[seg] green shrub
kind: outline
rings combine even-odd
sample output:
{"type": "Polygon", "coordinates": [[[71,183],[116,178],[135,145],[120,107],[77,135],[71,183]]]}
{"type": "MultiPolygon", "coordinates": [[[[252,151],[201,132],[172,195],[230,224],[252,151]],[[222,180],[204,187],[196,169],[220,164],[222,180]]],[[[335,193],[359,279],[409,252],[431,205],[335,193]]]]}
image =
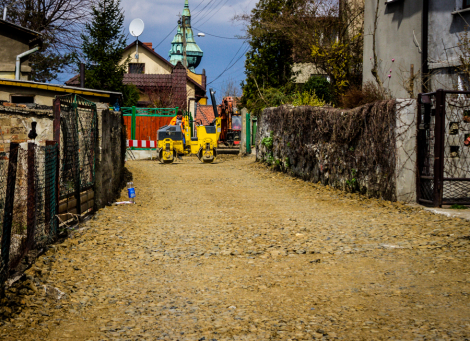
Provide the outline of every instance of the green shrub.
{"type": "Polygon", "coordinates": [[[129,85],[124,85],[122,89],[123,99],[123,107],[129,107],[136,106],[138,101],[140,97],[140,92],[136,86],[132,84],[127,84],[129,85]]]}
{"type": "Polygon", "coordinates": [[[311,93],[315,92],[318,98],[328,103],[332,103],[332,99],[330,87],[331,85],[325,77],[319,76],[311,76],[308,81],[304,85],[303,92],[307,92],[311,93]]]}
{"type": "Polygon", "coordinates": [[[318,107],[325,106],[326,102],[317,97],[316,93],[314,92],[315,91],[311,92],[304,91],[303,93],[297,92],[297,93],[293,95],[293,99],[292,104],[294,106],[300,106],[304,105],[309,106],[314,106],[318,107]]]}

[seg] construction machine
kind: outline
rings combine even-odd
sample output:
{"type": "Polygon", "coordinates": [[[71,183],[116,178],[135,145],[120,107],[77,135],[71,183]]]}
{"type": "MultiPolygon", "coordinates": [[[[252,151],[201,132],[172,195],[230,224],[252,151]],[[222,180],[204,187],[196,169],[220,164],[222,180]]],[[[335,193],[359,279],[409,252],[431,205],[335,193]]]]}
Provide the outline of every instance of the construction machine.
{"type": "Polygon", "coordinates": [[[196,123],[196,136],[192,138],[190,128],[183,131],[180,125],[168,125],[159,129],[157,135],[158,142],[157,147],[157,159],[162,163],[173,163],[176,159],[186,155],[192,154],[197,156],[200,161],[204,163],[211,163],[215,161],[217,157],[217,144],[221,130],[221,121],[220,117],[217,113],[214,97],[215,92],[210,89],[215,117],[214,121],[210,124],[205,126],[194,121],[190,121],[190,124],[196,123]]]}
{"type": "Polygon", "coordinates": [[[238,150],[238,146],[241,140],[242,122],[241,112],[237,107],[237,102],[236,98],[229,96],[223,98],[221,105],[219,105],[220,112],[221,126],[221,132],[219,142],[219,146],[223,145],[225,146],[224,150],[238,150]]]}

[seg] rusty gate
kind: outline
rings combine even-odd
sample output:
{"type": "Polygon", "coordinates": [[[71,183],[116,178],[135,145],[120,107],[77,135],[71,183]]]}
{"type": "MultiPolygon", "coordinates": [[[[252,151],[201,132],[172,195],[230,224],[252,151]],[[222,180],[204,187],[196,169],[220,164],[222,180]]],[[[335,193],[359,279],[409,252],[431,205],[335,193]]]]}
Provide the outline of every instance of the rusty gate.
{"type": "Polygon", "coordinates": [[[432,93],[418,94],[418,132],[417,197],[419,203],[436,207],[457,204],[466,205],[470,204],[470,92],[438,90],[432,93]]]}

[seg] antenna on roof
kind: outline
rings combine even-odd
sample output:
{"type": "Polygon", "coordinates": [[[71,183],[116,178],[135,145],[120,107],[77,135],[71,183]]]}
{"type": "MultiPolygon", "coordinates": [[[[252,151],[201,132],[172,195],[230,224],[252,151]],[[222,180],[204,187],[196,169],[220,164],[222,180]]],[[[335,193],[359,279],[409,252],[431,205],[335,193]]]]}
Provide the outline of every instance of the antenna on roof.
{"type": "Polygon", "coordinates": [[[130,23],[129,30],[132,36],[137,37],[136,42],[136,53],[135,57],[138,61],[139,58],[138,49],[138,37],[143,33],[144,29],[144,23],[141,19],[137,18],[130,23]]]}

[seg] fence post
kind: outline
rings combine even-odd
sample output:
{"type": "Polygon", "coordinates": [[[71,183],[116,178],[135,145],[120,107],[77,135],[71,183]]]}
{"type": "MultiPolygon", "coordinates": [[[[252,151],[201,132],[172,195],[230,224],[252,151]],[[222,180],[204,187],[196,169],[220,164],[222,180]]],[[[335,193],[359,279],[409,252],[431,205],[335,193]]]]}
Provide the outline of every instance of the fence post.
{"type": "Polygon", "coordinates": [[[80,144],[79,123],[79,119],[80,121],[78,110],[77,98],[75,95],[73,106],[74,114],[76,118],[76,146],[75,155],[76,159],[75,180],[75,194],[77,214],[80,216],[81,214],[81,199],[80,195],[81,189],[81,183],[80,178],[81,180],[80,166],[81,168],[80,159],[80,144]]]}
{"type": "Polygon", "coordinates": [[[136,129],[136,108],[134,105],[132,108],[131,126],[131,140],[135,140],[136,138],[136,133],[135,135],[136,129]]]}
{"type": "Polygon", "coordinates": [[[246,152],[247,154],[251,154],[251,117],[250,113],[247,113],[246,116],[245,125],[246,123],[246,152]]]}
{"type": "Polygon", "coordinates": [[[1,244],[1,263],[0,276],[1,294],[4,295],[4,284],[8,277],[11,236],[11,232],[13,216],[14,197],[16,180],[18,154],[19,143],[10,143],[9,163],[8,167],[7,184],[5,202],[3,224],[1,244]]]}
{"type": "Polygon", "coordinates": [[[34,242],[35,224],[36,198],[35,183],[35,151],[36,147],[35,143],[28,143],[28,157],[27,162],[28,166],[27,175],[28,173],[27,186],[28,190],[27,199],[27,232],[26,251],[33,247],[34,242]]]}
{"type": "Polygon", "coordinates": [[[53,138],[59,145],[60,143],[60,103],[61,103],[59,98],[56,98],[53,103],[53,113],[54,117],[53,122],[53,138]]]}
{"type": "Polygon", "coordinates": [[[442,207],[443,181],[444,155],[445,131],[445,105],[446,95],[444,91],[441,89],[436,91],[436,103],[435,126],[435,138],[434,155],[435,159],[434,164],[434,207],[442,207]]]}
{"type": "Polygon", "coordinates": [[[55,237],[57,232],[56,223],[56,215],[58,211],[58,188],[57,184],[58,178],[57,179],[58,170],[57,166],[58,158],[57,153],[58,147],[57,141],[46,141],[46,146],[44,167],[45,177],[45,218],[46,226],[49,225],[49,232],[50,236],[55,237]]]}
{"type": "Polygon", "coordinates": [[[256,145],[256,141],[257,127],[257,118],[253,118],[252,131],[252,144],[253,146],[256,145]]]}

